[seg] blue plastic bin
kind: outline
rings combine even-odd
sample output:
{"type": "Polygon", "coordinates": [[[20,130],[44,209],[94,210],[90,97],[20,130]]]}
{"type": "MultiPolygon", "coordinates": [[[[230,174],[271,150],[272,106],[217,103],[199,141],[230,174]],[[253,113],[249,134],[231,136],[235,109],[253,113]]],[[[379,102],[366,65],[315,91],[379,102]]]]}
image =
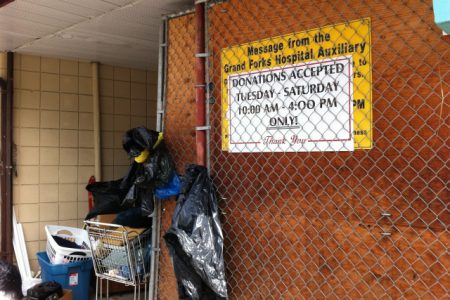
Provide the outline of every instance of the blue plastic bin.
{"type": "Polygon", "coordinates": [[[72,289],[73,299],[80,300],[89,300],[89,291],[90,275],[93,265],[91,260],[67,263],[68,264],[51,264],[47,255],[46,252],[38,252],[37,255],[39,263],[41,267],[42,277],[42,281],[55,281],[62,285],[63,288],[72,289]]]}

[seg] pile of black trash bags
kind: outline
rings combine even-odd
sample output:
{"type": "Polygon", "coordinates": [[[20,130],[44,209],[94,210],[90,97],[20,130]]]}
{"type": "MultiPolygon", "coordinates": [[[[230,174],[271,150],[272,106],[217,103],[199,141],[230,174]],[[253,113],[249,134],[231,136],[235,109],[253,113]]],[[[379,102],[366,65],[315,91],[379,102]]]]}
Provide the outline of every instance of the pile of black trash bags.
{"type": "Polygon", "coordinates": [[[111,214],[118,214],[113,223],[134,228],[146,228],[151,227],[154,207],[154,190],[168,185],[176,174],[173,161],[166,147],[161,133],[142,127],[138,127],[129,130],[124,134],[122,142],[123,147],[132,161],[129,167],[127,174],[121,179],[90,184],[85,188],[92,193],[94,200],[94,205],[86,217],[86,219],[92,219],[98,215],[111,214]]]}
{"type": "Polygon", "coordinates": [[[227,294],[223,253],[223,235],[220,224],[217,201],[214,186],[206,168],[202,166],[192,165],[187,166],[185,174],[179,183],[173,161],[164,143],[161,133],[141,127],[128,130],[123,137],[123,148],[133,160],[126,175],[122,179],[106,182],[98,182],[87,186],[87,190],[93,193],[94,201],[94,206],[85,219],[89,219],[104,214],[118,214],[113,223],[131,227],[140,228],[151,227],[154,206],[153,197],[155,192],[168,196],[172,196],[179,193],[170,228],[164,237],[169,248],[172,258],[178,285],[179,299],[227,299],[227,294]]]}

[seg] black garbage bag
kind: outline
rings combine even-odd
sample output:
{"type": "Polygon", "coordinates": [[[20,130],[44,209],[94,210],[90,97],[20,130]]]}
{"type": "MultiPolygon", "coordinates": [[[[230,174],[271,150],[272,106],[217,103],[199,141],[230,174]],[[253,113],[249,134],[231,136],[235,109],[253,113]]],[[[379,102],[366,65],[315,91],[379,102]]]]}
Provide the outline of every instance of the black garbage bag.
{"type": "Polygon", "coordinates": [[[217,201],[214,188],[206,168],[198,165],[189,165],[186,169],[186,174],[183,179],[182,193],[179,197],[172,219],[171,227],[164,236],[172,257],[177,280],[180,299],[227,299],[227,294],[223,256],[223,236],[218,213],[217,201]]]}
{"type": "Polygon", "coordinates": [[[175,170],[173,161],[170,156],[163,139],[161,133],[153,130],[149,130],[144,127],[138,127],[129,130],[124,134],[122,142],[124,150],[128,153],[129,157],[137,157],[146,149],[150,151],[149,158],[142,163],[133,162],[132,167],[137,168],[137,177],[142,177],[140,182],[145,183],[151,180],[154,181],[154,186],[158,187],[166,185],[172,177],[175,170]]]}
{"type": "Polygon", "coordinates": [[[150,130],[144,127],[137,127],[129,130],[123,135],[122,141],[122,145],[124,149],[130,157],[135,157],[141,154],[142,151],[146,149],[152,149],[157,142],[159,137],[159,132],[152,130],[150,130]]]}
{"type": "Polygon", "coordinates": [[[134,228],[148,228],[152,224],[152,220],[151,218],[143,217],[142,215],[141,208],[139,207],[134,207],[136,208],[131,208],[117,214],[116,218],[114,219],[112,223],[119,225],[126,226],[134,228]]]}
{"type": "Polygon", "coordinates": [[[129,186],[127,195],[124,199],[124,206],[133,203],[140,203],[143,215],[147,216],[151,216],[154,208],[153,197],[153,193],[154,189],[168,184],[175,170],[175,166],[171,157],[159,132],[147,129],[143,127],[137,127],[126,132],[123,138],[123,147],[130,157],[134,158],[140,155],[144,150],[149,150],[149,157],[142,162],[133,161],[130,167],[128,174],[123,178],[122,184],[123,188],[129,186]]]}
{"type": "Polygon", "coordinates": [[[153,192],[155,187],[163,186],[169,183],[171,176],[175,171],[175,166],[162,138],[162,134],[158,132],[142,127],[138,127],[129,130],[124,134],[122,143],[124,149],[133,160],[126,175],[122,179],[105,182],[97,182],[86,187],[87,190],[93,192],[94,202],[94,206],[85,219],[89,219],[101,214],[118,213],[131,208],[140,207],[142,217],[150,218],[152,215],[154,207],[153,198],[153,192]],[[135,158],[141,155],[145,150],[148,154],[143,160],[138,162],[135,158]]]}
{"type": "Polygon", "coordinates": [[[124,210],[129,207],[122,206],[123,199],[127,193],[126,189],[121,188],[121,184],[122,180],[120,179],[112,181],[104,182],[96,182],[92,184],[87,185],[86,189],[93,194],[94,204],[93,208],[89,212],[86,217],[86,220],[90,219],[98,215],[107,214],[112,214],[117,213],[124,210]]]}

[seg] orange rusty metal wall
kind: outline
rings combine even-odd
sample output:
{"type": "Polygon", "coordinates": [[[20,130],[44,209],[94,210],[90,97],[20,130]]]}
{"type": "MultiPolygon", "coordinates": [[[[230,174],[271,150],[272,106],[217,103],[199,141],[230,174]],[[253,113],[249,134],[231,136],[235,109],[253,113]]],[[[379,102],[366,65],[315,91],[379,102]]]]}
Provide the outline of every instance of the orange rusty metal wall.
{"type": "Polygon", "coordinates": [[[195,25],[193,15],[172,19],[168,22],[168,59],[167,82],[167,96],[165,111],[165,129],[164,134],[169,148],[177,165],[178,172],[183,172],[185,164],[195,162],[195,123],[196,119],[195,100],[195,68],[194,64],[195,54],[195,43],[193,39],[195,25]]]}
{"type": "MultiPolygon", "coordinates": [[[[450,283],[448,246],[450,242],[449,226],[450,222],[448,181],[449,136],[450,46],[434,23],[431,1],[389,1],[385,0],[351,1],[302,1],[287,0],[247,1],[229,0],[209,8],[210,75],[215,88],[212,92],[216,102],[211,107],[211,173],[218,190],[225,241],[225,265],[230,299],[341,299],[418,298],[441,299],[449,297],[450,283]],[[265,38],[358,19],[371,16],[372,26],[373,130],[374,147],[370,150],[357,150],[353,152],[261,153],[230,154],[221,150],[220,89],[221,84],[220,53],[222,48],[265,38]]],[[[167,84],[166,136],[180,172],[186,163],[195,161],[194,39],[193,15],[169,20],[169,76],[167,84]]],[[[159,289],[161,299],[177,299],[172,267],[167,257],[166,246],[162,245],[163,251],[159,289]]],[[[167,208],[163,220],[163,232],[169,227],[171,213],[167,208]]],[[[173,209],[173,202],[165,205],[173,209]]]]}
{"type": "MultiPolygon", "coordinates": [[[[177,171],[183,175],[185,166],[196,161],[195,146],[195,126],[196,122],[195,97],[195,41],[195,24],[193,15],[186,16],[168,20],[168,42],[167,89],[165,113],[165,127],[164,134],[165,140],[177,166],[177,171]]],[[[172,264],[165,241],[161,238],[161,244],[160,270],[158,292],[160,299],[178,299],[178,295],[175,277],[172,264]]],[[[171,221],[171,217],[175,207],[175,200],[162,201],[162,215],[161,230],[162,236],[170,227],[171,221]]]]}

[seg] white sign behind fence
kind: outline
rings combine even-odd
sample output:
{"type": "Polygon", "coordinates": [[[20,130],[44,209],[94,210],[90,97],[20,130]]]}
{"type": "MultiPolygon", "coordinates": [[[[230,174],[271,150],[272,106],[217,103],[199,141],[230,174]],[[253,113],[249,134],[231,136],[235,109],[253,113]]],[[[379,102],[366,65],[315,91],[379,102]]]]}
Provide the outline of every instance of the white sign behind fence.
{"type": "Polygon", "coordinates": [[[287,152],[310,151],[354,151],[353,130],[353,103],[352,56],[346,56],[329,59],[233,75],[228,78],[229,122],[230,131],[229,148],[230,152],[287,152]]]}

